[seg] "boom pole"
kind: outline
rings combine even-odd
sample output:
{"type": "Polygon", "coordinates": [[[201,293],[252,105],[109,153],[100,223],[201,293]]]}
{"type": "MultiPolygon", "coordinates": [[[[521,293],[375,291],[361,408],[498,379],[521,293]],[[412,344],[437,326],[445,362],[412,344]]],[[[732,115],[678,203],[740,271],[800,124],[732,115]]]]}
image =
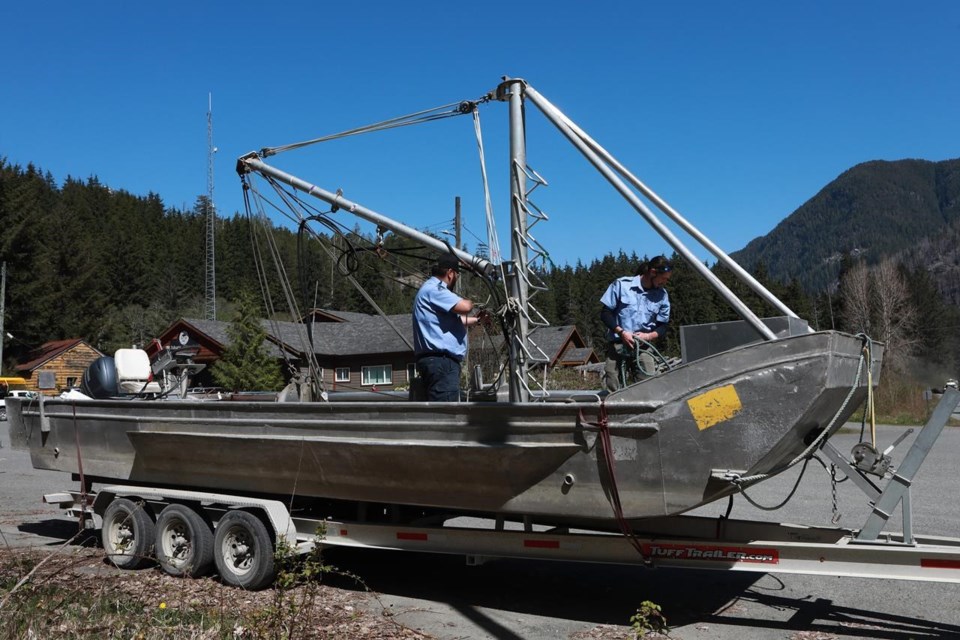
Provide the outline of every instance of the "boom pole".
{"type": "Polygon", "coordinates": [[[643,203],[639,198],[616,174],[612,168],[567,124],[565,116],[530,86],[526,86],[525,93],[527,97],[546,117],[587,159],[647,222],[678,253],[730,304],[734,311],[757,331],[765,340],[777,340],[776,335],[712,272],[696,258],[693,254],[643,203]]]}
{"type": "Polygon", "coordinates": [[[493,272],[493,266],[488,260],[473,255],[425,233],[419,231],[343,197],[340,193],[333,193],[264,163],[255,151],[238,159],[237,170],[239,174],[254,172],[274,179],[358,217],[399,235],[412,239],[440,252],[450,252],[457,256],[460,260],[474,269],[488,275],[493,272]]]}

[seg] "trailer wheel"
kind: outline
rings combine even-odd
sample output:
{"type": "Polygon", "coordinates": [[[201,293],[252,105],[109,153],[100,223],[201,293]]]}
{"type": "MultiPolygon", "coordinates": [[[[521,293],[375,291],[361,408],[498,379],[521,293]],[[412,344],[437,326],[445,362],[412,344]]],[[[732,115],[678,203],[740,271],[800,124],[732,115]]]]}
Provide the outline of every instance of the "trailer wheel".
{"type": "Polygon", "coordinates": [[[102,544],[109,560],[117,567],[123,569],[134,569],[144,566],[149,560],[153,550],[154,540],[154,522],[143,506],[127,498],[117,498],[110,503],[104,512],[101,533],[102,544]]]}
{"type": "Polygon", "coordinates": [[[260,589],[270,584],[275,576],[274,545],[268,530],[261,520],[249,512],[234,510],[226,513],[216,526],[214,541],[214,559],[222,580],[227,584],[251,590],[260,589]]]}
{"type": "Polygon", "coordinates": [[[212,529],[198,512],[185,505],[179,504],[170,504],[164,508],[157,520],[156,527],[156,555],[158,563],[165,572],[173,576],[199,577],[208,573],[214,562],[214,546],[212,529]]]}

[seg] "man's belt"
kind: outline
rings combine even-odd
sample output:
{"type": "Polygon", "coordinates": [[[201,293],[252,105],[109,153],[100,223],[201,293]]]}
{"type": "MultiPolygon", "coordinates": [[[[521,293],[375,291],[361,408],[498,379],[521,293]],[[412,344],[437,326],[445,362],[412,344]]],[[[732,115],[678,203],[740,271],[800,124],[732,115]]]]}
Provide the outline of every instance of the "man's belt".
{"type": "Polygon", "coordinates": [[[431,351],[427,352],[424,352],[416,355],[415,360],[418,361],[425,358],[432,357],[440,357],[452,360],[459,364],[461,363],[461,359],[447,352],[443,351],[431,351]]]}

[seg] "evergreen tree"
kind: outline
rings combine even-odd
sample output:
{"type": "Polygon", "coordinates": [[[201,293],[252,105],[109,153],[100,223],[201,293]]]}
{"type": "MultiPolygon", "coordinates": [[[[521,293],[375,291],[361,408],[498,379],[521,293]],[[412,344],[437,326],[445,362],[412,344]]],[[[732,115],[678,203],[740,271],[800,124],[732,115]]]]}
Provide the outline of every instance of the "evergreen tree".
{"type": "Polygon", "coordinates": [[[260,319],[260,308],[252,296],[242,292],[236,302],[236,312],[227,331],[230,341],[222,356],[213,366],[212,373],[214,380],[217,384],[233,391],[248,390],[276,391],[282,388],[283,380],[277,360],[267,354],[264,348],[266,333],[260,319]]]}

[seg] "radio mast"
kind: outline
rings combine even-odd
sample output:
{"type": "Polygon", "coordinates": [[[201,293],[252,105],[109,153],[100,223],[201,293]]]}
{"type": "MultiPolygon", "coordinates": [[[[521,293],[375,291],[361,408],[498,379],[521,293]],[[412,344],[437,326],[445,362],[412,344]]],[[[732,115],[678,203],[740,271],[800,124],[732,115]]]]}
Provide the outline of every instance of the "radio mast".
{"type": "Polygon", "coordinates": [[[208,147],[207,198],[206,225],[206,269],[205,288],[206,294],[205,315],[207,320],[216,320],[215,252],[215,223],[216,217],[214,201],[214,155],[217,149],[213,144],[212,92],[208,96],[207,129],[208,147]]]}

